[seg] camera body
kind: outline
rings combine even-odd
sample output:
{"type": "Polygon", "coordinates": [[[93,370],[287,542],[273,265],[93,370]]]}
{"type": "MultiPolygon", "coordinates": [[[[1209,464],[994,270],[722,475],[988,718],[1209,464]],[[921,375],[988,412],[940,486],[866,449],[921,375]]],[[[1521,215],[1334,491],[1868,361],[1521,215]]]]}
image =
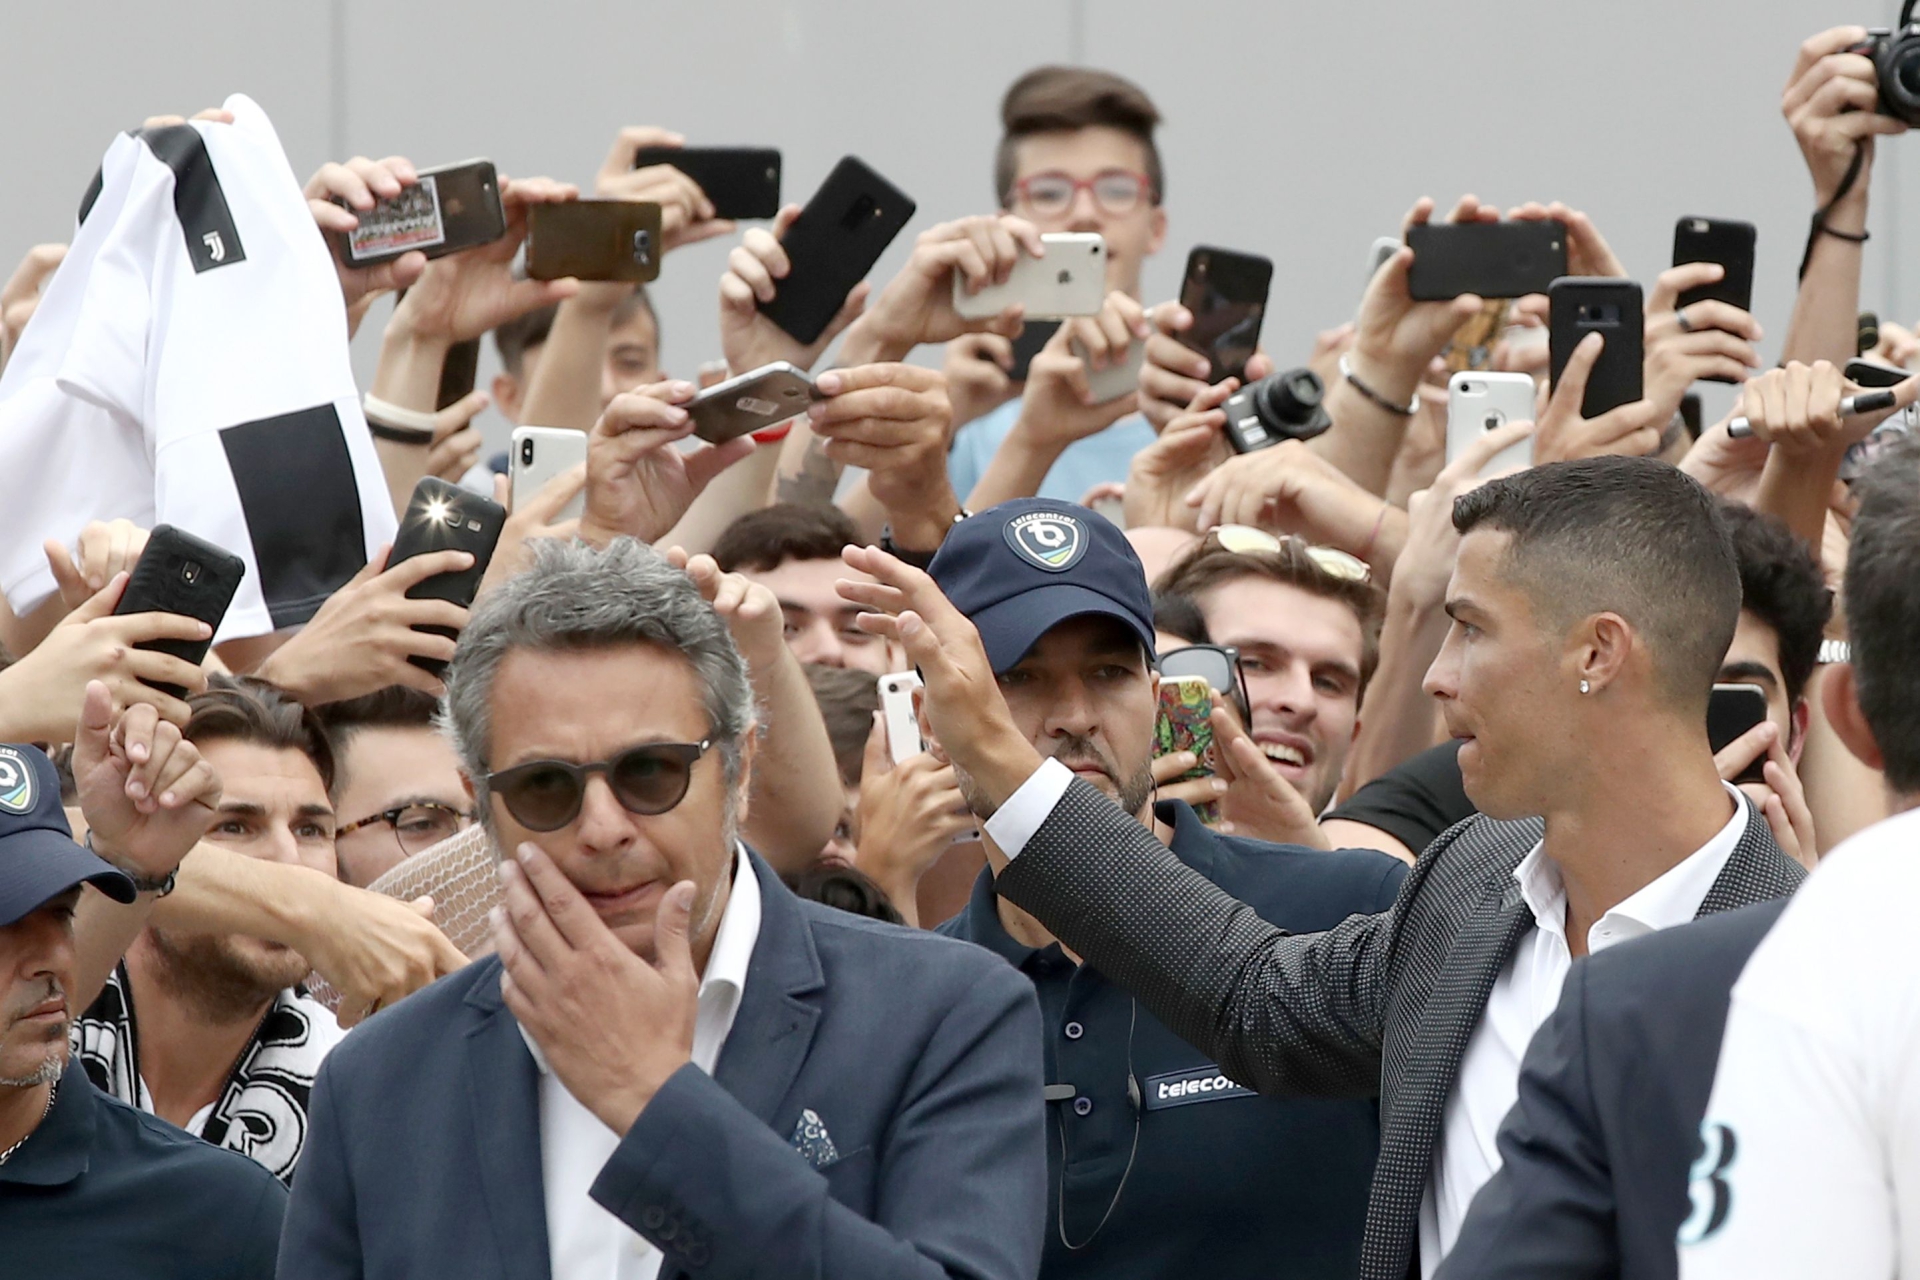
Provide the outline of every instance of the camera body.
{"type": "Polygon", "coordinates": [[[1246,386],[1223,403],[1226,438],[1236,453],[1246,453],[1272,446],[1288,439],[1307,440],[1324,433],[1332,423],[1323,405],[1324,385],[1318,374],[1304,367],[1273,374],[1246,386]]]}
{"type": "Polygon", "coordinates": [[[1902,9],[1899,25],[1894,28],[1870,28],[1865,39],[1850,50],[1867,56],[1874,63],[1879,91],[1878,112],[1911,125],[1920,126],[1920,25],[1910,21],[1913,7],[1912,0],[1907,0],[1902,9]]]}

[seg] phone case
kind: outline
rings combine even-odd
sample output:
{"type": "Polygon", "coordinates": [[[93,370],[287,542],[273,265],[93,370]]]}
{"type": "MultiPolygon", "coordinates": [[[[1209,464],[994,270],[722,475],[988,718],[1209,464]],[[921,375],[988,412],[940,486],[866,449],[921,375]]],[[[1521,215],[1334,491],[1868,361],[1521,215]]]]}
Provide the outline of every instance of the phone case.
{"type": "MultiPolygon", "coordinates": [[[[514,429],[510,438],[509,457],[511,507],[518,509],[551,480],[587,459],[588,433],[576,429],[520,426],[514,429]]],[[[563,521],[579,517],[584,511],[585,489],[559,511],[557,519],[563,521]]]]}
{"type": "Polygon", "coordinates": [[[887,733],[890,758],[897,765],[925,750],[912,702],[913,691],[921,687],[922,681],[915,672],[902,672],[879,676],[879,700],[887,733]]]}
{"type": "MultiPolygon", "coordinates": [[[[199,619],[217,631],[247,570],[243,559],[192,534],[165,523],[152,529],[148,542],[134,566],[114,613],[120,615],[158,612],[199,619]]],[[[137,648],[169,654],[197,666],[204,661],[212,642],[208,641],[158,640],[139,643],[137,648]]],[[[179,685],[157,684],[151,686],[176,698],[186,698],[186,690],[179,685]]]]}
{"type": "Polygon", "coordinates": [[[1209,382],[1216,383],[1227,377],[1244,379],[1245,365],[1256,350],[1272,276],[1273,264],[1265,257],[1208,246],[1196,246],[1190,253],[1179,299],[1193,316],[1193,324],[1177,339],[1210,360],[1209,382]]]}
{"type": "Polygon", "coordinates": [[[1863,388],[1880,389],[1893,387],[1912,376],[1912,371],[1862,357],[1857,357],[1848,362],[1844,370],[1845,379],[1863,388]]]}
{"type": "MultiPolygon", "coordinates": [[[[1214,740],[1210,717],[1214,702],[1211,687],[1203,675],[1161,679],[1159,686],[1159,712],[1156,724],[1156,758],[1184,751],[1193,752],[1201,762],[1175,781],[1214,776],[1207,762],[1214,740]]],[[[1194,808],[1204,821],[1212,822],[1218,819],[1218,802],[1209,802],[1194,808]]]]}
{"type": "MultiPolygon", "coordinates": [[[[1531,421],[1535,415],[1536,388],[1531,375],[1501,372],[1479,373],[1455,373],[1449,382],[1446,461],[1450,466],[1480,435],[1513,421],[1531,421]]],[[[1532,466],[1532,440],[1531,436],[1499,452],[1479,474],[1492,475],[1532,466]]]]}
{"type": "MultiPolygon", "coordinates": [[[[1767,718],[1767,701],[1764,692],[1757,686],[1749,684],[1724,684],[1716,683],[1711,690],[1708,714],[1710,749],[1716,753],[1767,718]]],[[[1764,753],[1732,780],[1737,784],[1751,782],[1763,782],[1766,757],[1764,753]]]]}
{"type": "MultiPolygon", "coordinates": [[[[1129,343],[1125,357],[1118,365],[1112,364],[1103,369],[1087,368],[1088,387],[1096,403],[1105,403],[1137,390],[1140,372],[1144,364],[1145,346],[1144,340],[1129,343]]],[[[1076,340],[1071,346],[1075,354],[1085,359],[1084,350],[1076,340]]]]}
{"type": "Polygon", "coordinates": [[[436,395],[436,409],[446,409],[461,400],[475,389],[477,377],[480,339],[476,338],[453,343],[447,350],[436,395]]]}
{"type": "Polygon", "coordinates": [[[1721,281],[1687,290],[1678,297],[1676,307],[1683,308],[1703,300],[1720,300],[1742,310],[1751,310],[1751,294],[1757,235],[1755,225],[1746,222],[1682,216],[1675,225],[1672,265],[1676,266],[1698,262],[1716,262],[1726,269],[1721,281]]]}
{"type": "MultiPolygon", "coordinates": [[[[501,533],[507,512],[499,504],[431,475],[418,482],[398,530],[387,563],[389,568],[419,555],[442,550],[466,550],[474,556],[474,564],[464,571],[438,574],[410,587],[405,595],[412,599],[441,599],[466,607],[472,603],[501,533]]],[[[444,673],[447,663],[413,654],[408,661],[436,675],[444,673]]],[[[452,638],[457,634],[447,627],[427,626],[416,629],[452,638]]]]}
{"type": "Polygon", "coordinates": [[[357,267],[390,261],[416,249],[432,259],[499,240],[506,234],[506,220],[493,163],[479,158],[419,172],[417,183],[366,211],[353,210],[361,225],[351,233],[330,233],[338,259],[357,267]]]}
{"type": "Polygon", "coordinates": [[[1553,282],[1548,291],[1550,302],[1549,338],[1551,378],[1556,386],[1575,347],[1590,332],[1601,332],[1606,344],[1591,372],[1583,399],[1582,416],[1588,419],[1642,397],[1643,324],[1641,287],[1637,282],[1621,279],[1565,277],[1553,282]]]}
{"type": "Polygon", "coordinates": [[[1026,317],[1053,319],[1098,314],[1105,299],[1106,249],[1104,238],[1096,233],[1061,233],[1041,236],[1046,255],[1035,259],[1022,252],[1005,284],[990,284],[977,294],[967,295],[960,272],[953,273],[953,307],[961,317],[969,319],[990,319],[1016,303],[1023,304],[1026,317]]]}
{"type": "Polygon", "coordinates": [[[1015,383],[1023,383],[1028,377],[1032,360],[1060,328],[1062,322],[1057,320],[1028,320],[1024,322],[1021,333],[1012,340],[1013,360],[1008,379],[1015,383]]]}
{"type": "Polygon", "coordinates": [[[1407,244],[1415,251],[1408,278],[1409,295],[1416,300],[1449,300],[1464,294],[1507,299],[1546,292],[1552,281],[1566,274],[1567,253],[1564,223],[1550,220],[1489,223],[1425,223],[1407,227],[1407,244]]]}
{"type": "Polygon", "coordinates": [[[864,278],[884,251],[913,216],[916,206],[911,198],[854,156],[843,158],[789,228],[782,243],[792,267],[772,301],[759,304],[759,311],[803,345],[816,341],[845,303],[848,292],[864,278]]]}
{"type": "Polygon", "coordinates": [[[813,394],[813,383],[805,372],[782,360],[748,372],[700,392],[685,406],[695,425],[693,435],[710,443],[721,443],[755,431],[770,428],[805,413],[813,394]]]}
{"type": "Polygon", "coordinates": [[[563,203],[535,204],[529,209],[526,267],[528,278],[546,280],[574,277],[583,280],[646,283],[659,275],[662,240],[661,205],[648,201],[586,199],[563,203]]]}
{"type": "Polygon", "coordinates": [[[772,220],[780,207],[782,152],[768,148],[682,148],[652,147],[636,152],[635,169],[664,164],[674,167],[697,183],[713,205],[717,219],[772,220]]]}

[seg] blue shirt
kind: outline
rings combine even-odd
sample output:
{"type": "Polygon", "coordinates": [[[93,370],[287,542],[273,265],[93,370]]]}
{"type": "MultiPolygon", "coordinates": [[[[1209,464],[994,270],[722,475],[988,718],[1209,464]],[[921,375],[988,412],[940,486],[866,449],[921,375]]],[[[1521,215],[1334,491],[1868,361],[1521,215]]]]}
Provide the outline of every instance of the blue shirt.
{"type": "MultiPolygon", "coordinates": [[[[1001,955],[1033,980],[1041,1002],[1048,1102],[1048,1224],[1040,1280],[1268,1280],[1272,1277],[1349,1280],[1356,1274],[1379,1133],[1375,1101],[1259,1097],[1222,1076],[1219,1068],[1090,966],[1072,964],[1056,944],[1037,950],[1015,941],[1000,924],[990,873],[982,872],[967,908],[936,931],[978,943],[1001,955]],[[1129,1073],[1138,1086],[1139,1105],[1130,1098],[1129,1073]]],[[[1184,802],[1163,802],[1156,815],[1173,826],[1173,855],[1280,927],[1301,934],[1329,929],[1350,915],[1388,910],[1407,872],[1403,863],[1373,850],[1322,851],[1221,836],[1204,826],[1184,802]]]]}
{"type": "MultiPolygon", "coordinates": [[[[1076,503],[1098,483],[1125,481],[1133,455],[1157,438],[1145,416],[1135,413],[1121,419],[1095,435],[1074,442],[1065,449],[1048,472],[1036,496],[1076,503]]],[[[1017,398],[957,430],[949,455],[949,477],[955,493],[963,505],[985,472],[991,460],[1018,420],[1022,400],[1017,398]]]]}

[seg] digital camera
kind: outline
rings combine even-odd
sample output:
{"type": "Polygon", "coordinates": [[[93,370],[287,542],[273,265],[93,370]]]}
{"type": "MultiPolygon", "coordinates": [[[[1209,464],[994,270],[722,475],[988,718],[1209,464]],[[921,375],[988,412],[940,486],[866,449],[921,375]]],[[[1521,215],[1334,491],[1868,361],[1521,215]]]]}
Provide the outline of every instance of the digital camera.
{"type": "Polygon", "coordinates": [[[1916,0],[1904,0],[1897,27],[1892,29],[1870,28],[1866,38],[1850,50],[1868,56],[1875,66],[1879,93],[1878,109],[1880,113],[1912,125],[1920,126],[1920,25],[1911,20],[1916,0]]]}
{"type": "Polygon", "coordinates": [[[1288,439],[1307,440],[1325,432],[1332,424],[1323,406],[1324,386],[1318,374],[1304,367],[1273,374],[1249,385],[1224,402],[1226,438],[1237,453],[1247,453],[1274,445],[1288,439]]]}

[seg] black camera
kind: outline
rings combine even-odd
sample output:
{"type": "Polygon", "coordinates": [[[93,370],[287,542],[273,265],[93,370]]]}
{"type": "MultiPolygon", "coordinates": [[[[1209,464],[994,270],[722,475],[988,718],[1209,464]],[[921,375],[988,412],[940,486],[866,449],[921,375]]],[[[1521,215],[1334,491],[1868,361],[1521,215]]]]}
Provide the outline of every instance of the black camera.
{"type": "Polygon", "coordinates": [[[1247,453],[1289,440],[1308,440],[1326,431],[1332,423],[1323,406],[1324,384],[1316,372],[1303,367],[1274,374],[1248,385],[1224,402],[1226,438],[1237,453],[1247,453]]]}
{"type": "Polygon", "coordinates": [[[1920,25],[1911,21],[1916,0],[1904,0],[1896,29],[1869,29],[1866,40],[1854,46],[1851,51],[1866,55],[1875,66],[1879,92],[1878,112],[1911,125],[1920,126],[1920,25]]]}

